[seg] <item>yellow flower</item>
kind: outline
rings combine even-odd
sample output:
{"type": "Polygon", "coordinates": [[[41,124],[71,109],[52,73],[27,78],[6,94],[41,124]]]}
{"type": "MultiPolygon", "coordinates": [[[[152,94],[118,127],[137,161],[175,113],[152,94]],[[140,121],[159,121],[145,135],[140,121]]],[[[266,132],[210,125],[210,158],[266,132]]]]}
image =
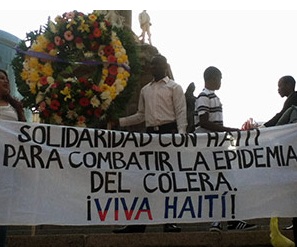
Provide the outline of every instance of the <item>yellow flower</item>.
{"type": "Polygon", "coordinates": [[[68,111],[66,116],[68,117],[66,118],[72,119],[76,119],[77,117],[78,116],[76,112],[72,110],[70,110],[68,111]]]}
{"type": "Polygon", "coordinates": [[[22,70],[21,75],[22,80],[26,81],[28,77],[29,74],[27,70],[22,70]]]}
{"type": "Polygon", "coordinates": [[[37,39],[37,43],[38,43],[44,47],[46,47],[49,42],[45,36],[43,35],[38,35],[36,41],[37,39]]]}
{"type": "Polygon", "coordinates": [[[110,92],[112,100],[114,100],[115,99],[117,95],[116,89],[113,85],[110,90],[110,92]]]}
{"type": "Polygon", "coordinates": [[[33,43],[31,47],[32,49],[33,50],[37,52],[43,52],[43,48],[42,45],[41,45],[38,43],[33,43]]]}
{"type": "Polygon", "coordinates": [[[87,89],[85,96],[86,94],[86,97],[90,98],[93,94],[93,92],[90,88],[88,91],[87,89]]]}
{"type": "Polygon", "coordinates": [[[123,61],[122,57],[118,57],[120,58],[117,58],[117,60],[119,64],[123,64],[124,63],[124,59],[123,61]]]}
{"type": "Polygon", "coordinates": [[[36,88],[36,84],[32,83],[29,84],[30,92],[34,95],[37,93],[36,88]]]}
{"type": "Polygon", "coordinates": [[[29,73],[28,79],[33,82],[36,82],[40,80],[40,77],[38,71],[34,70],[31,70],[29,73]]]}
{"type": "Polygon", "coordinates": [[[37,35],[36,41],[32,44],[31,49],[38,52],[42,52],[46,50],[45,49],[47,45],[49,42],[43,35],[39,35],[38,37],[37,35]]]}
{"type": "Polygon", "coordinates": [[[127,85],[127,81],[126,80],[122,80],[121,83],[121,85],[125,88],[127,85]]]}
{"type": "Polygon", "coordinates": [[[95,22],[97,18],[98,17],[94,14],[90,14],[88,17],[90,21],[95,22]]]}
{"type": "Polygon", "coordinates": [[[102,71],[102,75],[107,76],[108,74],[108,69],[106,68],[105,67],[102,71]]]}
{"type": "Polygon", "coordinates": [[[69,87],[65,86],[63,90],[62,90],[59,92],[63,95],[65,95],[64,100],[65,101],[67,101],[67,99],[71,99],[71,91],[69,87]]]}
{"type": "Polygon", "coordinates": [[[110,87],[106,84],[102,84],[100,87],[100,91],[102,91],[103,92],[108,90],[109,88],[110,87]]]}
{"type": "Polygon", "coordinates": [[[43,72],[45,76],[51,76],[53,73],[53,67],[52,69],[51,63],[46,63],[42,68],[42,72],[43,72]]]}
{"type": "Polygon", "coordinates": [[[57,49],[52,49],[49,53],[49,55],[53,56],[57,56],[58,52],[57,49]]]}
{"type": "Polygon", "coordinates": [[[78,28],[79,31],[84,32],[90,32],[90,28],[88,24],[87,25],[83,19],[79,27],[78,28]]]}
{"type": "Polygon", "coordinates": [[[39,62],[38,58],[34,57],[30,57],[27,61],[28,62],[28,66],[32,68],[37,67],[37,66],[39,63],[39,62]]]}
{"type": "Polygon", "coordinates": [[[129,78],[130,77],[130,73],[128,71],[124,71],[123,73],[126,78],[129,78]]]}
{"type": "Polygon", "coordinates": [[[118,73],[117,78],[118,79],[122,80],[124,77],[123,73],[118,73]]]}
{"type": "Polygon", "coordinates": [[[71,26],[75,25],[78,23],[76,21],[72,19],[66,26],[68,29],[72,27],[71,26]]]}

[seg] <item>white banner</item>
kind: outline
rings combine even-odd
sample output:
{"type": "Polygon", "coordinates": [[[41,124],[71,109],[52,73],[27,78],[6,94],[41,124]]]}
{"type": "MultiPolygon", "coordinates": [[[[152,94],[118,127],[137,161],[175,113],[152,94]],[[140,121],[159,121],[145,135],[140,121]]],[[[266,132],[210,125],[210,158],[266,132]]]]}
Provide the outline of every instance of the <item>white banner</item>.
{"type": "Polygon", "coordinates": [[[214,133],[181,135],[177,134],[157,135],[50,125],[4,121],[0,121],[0,133],[1,137],[0,154],[0,223],[7,225],[37,225],[42,224],[85,225],[146,224],[209,222],[222,220],[264,218],[273,216],[284,217],[292,217],[297,215],[297,124],[292,124],[283,126],[228,133],[214,133]]]}

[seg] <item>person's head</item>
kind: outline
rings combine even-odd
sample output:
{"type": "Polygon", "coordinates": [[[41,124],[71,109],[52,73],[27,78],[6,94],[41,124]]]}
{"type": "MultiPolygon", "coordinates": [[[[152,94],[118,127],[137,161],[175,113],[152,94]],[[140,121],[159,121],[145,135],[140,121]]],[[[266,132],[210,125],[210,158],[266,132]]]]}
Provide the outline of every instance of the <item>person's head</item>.
{"type": "Polygon", "coordinates": [[[295,79],[291,76],[284,76],[280,78],[278,82],[278,92],[282,98],[283,97],[288,96],[295,91],[295,83],[296,85],[295,79]]]}
{"type": "Polygon", "coordinates": [[[2,69],[0,69],[0,99],[10,94],[10,87],[9,82],[8,75],[6,71],[2,69]]]}
{"type": "Polygon", "coordinates": [[[217,90],[220,88],[221,84],[222,75],[221,71],[217,68],[213,66],[209,66],[204,72],[204,77],[205,87],[210,90],[217,90]]]}
{"type": "Polygon", "coordinates": [[[165,77],[167,72],[168,65],[167,64],[167,59],[163,56],[159,54],[156,55],[152,57],[150,65],[151,71],[151,72],[155,80],[157,81],[165,77]]]}

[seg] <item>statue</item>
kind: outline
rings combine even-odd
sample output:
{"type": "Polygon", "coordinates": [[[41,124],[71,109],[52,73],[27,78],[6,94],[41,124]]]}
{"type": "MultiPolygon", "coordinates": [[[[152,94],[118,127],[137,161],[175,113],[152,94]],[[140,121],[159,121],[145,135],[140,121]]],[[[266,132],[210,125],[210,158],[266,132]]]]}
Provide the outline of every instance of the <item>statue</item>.
{"type": "Polygon", "coordinates": [[[112,25],[113,26],[120,28],[123,27],[123,24],[125,20],[125,18],[119,14],[116,10],[108,10],[106,15],[105,16],[105,17],[112,25]]]}
{"type": "Polygon", "coordinates": [[[185,93],[186,100],[187,106],[187,119],[188,123],[187,130],[188,133],[194,132],[195,129],[194,120],[195,105],[196,97],[194,96],[194,92],[196,87],[194,82],[191,82],[188,86],[185,93]]]}
{"type": "Polygon", "coordinates": [[[150,26],[151,26],[150,17],[146,11],[147,10],[143,10],[139,15],[139,20],[142,31],[141,36],[140,34],[139,38],[142,44],[143,43],[145,42],[145,36],[147,33],[148,37],[148,40],[150,45],[152,45],[151,39],[150,26]]]}

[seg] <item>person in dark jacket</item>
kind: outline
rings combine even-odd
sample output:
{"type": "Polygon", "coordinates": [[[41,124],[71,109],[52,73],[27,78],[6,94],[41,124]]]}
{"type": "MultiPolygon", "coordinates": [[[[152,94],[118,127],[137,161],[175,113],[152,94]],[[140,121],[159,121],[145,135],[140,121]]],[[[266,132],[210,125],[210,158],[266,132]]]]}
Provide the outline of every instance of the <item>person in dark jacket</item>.
{"type": "Polygon", "coordinates": [[[282,110],[278,113],[272,118],[268,121],[264,123],[264,126],[267,127],[275,126],[276,125],[278,121],[285,112],[288,109],[293,105],[297,105],[297,93],[295,90],[295,84],[296,84],[295,80],[292,76],[288,75],[280,78],[278,82],[278,93],[279,93],[281,97],[287,97],[286,101],[284,103],[282,110]]]}
{"type": "MultiPolygon", "coordinates": [[[[295,83],[296,85],[295,79],[291,76],[287,75],[280,78],[278,84],[278,91],[281,97],[287,97],[286,101],[284,103],[282,110],[278,113],[271,119],[265,123],[264,122],[264,126],[269,127],[286,124],[284,121],[284,117],[288,114],[290,110],[294,110],[296,108],[291,106],[297,106],[297,93],[295,90],[295,83]]],[[[297,217],[293,217],[292,223],[294,223],[284,229],[288,230],[293,230],[293,234],[295,243],[297,243],[297,217]]]]}

